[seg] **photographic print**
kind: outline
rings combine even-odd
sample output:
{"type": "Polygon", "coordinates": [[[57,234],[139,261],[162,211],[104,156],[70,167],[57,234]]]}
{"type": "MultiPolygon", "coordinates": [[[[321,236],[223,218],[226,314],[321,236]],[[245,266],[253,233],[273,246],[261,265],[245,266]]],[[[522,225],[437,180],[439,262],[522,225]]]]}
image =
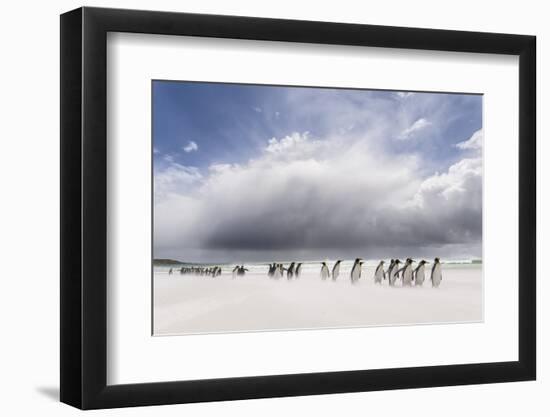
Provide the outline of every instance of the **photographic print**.
{"type": "Polygon", "coordinates": [[[154,80],[152,86],[153,232],[153,336],[188,334],[482,322],[483,318],[482,204],[483,158],[482,94],[427,92],[154,80]]]}

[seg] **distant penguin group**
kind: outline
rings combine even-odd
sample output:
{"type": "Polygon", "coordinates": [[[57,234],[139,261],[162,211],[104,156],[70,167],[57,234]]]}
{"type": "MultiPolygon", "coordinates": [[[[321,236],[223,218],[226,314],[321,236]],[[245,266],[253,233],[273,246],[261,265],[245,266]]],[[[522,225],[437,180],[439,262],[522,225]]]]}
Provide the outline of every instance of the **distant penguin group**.
{"type": "MultiPolygon", "coordinates": [[[[208,267],[198,266],[182,266],[179,270],[180,275],[186,275],[190,274],[200,276],[207,276],[216,277],[222,275],[222,268],[219,266],[208,267]]],[[[173,275],[173,270],[174,269],[170,268],[169,275],[173,275]]]]}
{"type": "Polygon", "coordinates": [[[299,278],[301,274],[302,263],[291,262],[287,269],[283,264],[279,263],[275,263],[269,264],[268,269],[268,277],[273,278],[280,278],[284,277],[285,270],[286,272],[286,276],[289,280],[293,278],[299,278]]]}
{"type": "MultiPolygon", "coordinates": [[[[382,285],[383,281],[388,280],[388,285],[394,287],[399,280],[402,287],[421,286],[425,283],[425,265],[429,263],[424,260],[419,261],[416,268],[412,268],[415,261],[411,258],[407,258],[404,263],[397,259],[391,259],[388,268],[384,271],[385,261],[381,260],[376,267],[374,273],[374,283],[382,285]]],[[[288,280],[301,278],[303,263],[291,262],[286,269],[282,263],[268,263],[268,277],[276,279],[284,278],[285,274],[288,280]]],[[[218,266],[205,267],[201,266],[183,266],[179,269],[180,275],[190,274],[216,277],[222,275],[222,268],[218,266]]],[[[326,261],[321,262],[320,278],[326,280],[332,277],[333,282],[337,280],[340,275],[342,260],[337,260],[330,270],[326,261]]],[[[429,277],[433,288],[440,287],[442,280],[442,268],[440,259],[435,257],[429,277]]],[[[356,258],[353,262],[349,275],[352,284],[357,283],[362,277],[362,268],[364,263],[362,258],[356,258]]],[[[243,265],[235,265],[231,272],[233,279],[244,276],[249,270],[243,265]]],[[[169,268],[168,275],[173,275],[175,268],[169,268]]]]}

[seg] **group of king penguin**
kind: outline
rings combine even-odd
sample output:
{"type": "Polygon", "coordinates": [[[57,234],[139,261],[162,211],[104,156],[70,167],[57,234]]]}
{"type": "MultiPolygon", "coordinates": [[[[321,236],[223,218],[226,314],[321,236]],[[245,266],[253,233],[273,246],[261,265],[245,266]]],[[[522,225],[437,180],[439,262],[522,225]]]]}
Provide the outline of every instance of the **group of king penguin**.
{"type": "MultiPolygon", "coordinates": [[[[388,269],[384,270],[385,261],[381,260],[375,270],[374,277],[374,282],[382,285],[382,281],[387,279],[390,286],[395,286],[399,279],[403,287],[415,285],[422,286],[425,280],[425,265],[429,263],[424,260],[418,262],[416,268],[412,268],[415,261],[411,258],[407,258],[404,263],[397,259],[391,259],[388,269]]],[[[320,273],[321,279],[325,280],[332,277],[332,280],[336,280],[340,273],[341,260],[337,260],[330,272],[327,262],[321,262],[321,269],[320,273]]],[[[442,280],[442,272],[440,260],[437,256],[434,260],[431,270],[430,279],[433,287],[439,287],[442,280]]],[[[350,272],[350,278],[352,283],[356,283],[361,278],[363,261],[361,258],[356,258],[350,272]]]]}
{"type": "Polygon", "coordinates": [[[284,277],[285,272],[288,279],[299,278],[301,274],[302,267],[302,263],[291,262],[287,269],[283,264],[277,263],[269,264],[268,275],[271,278],[280,278],[284,277]]]}
{"type": "MultiPolygon", "coordinates": [[[[222,268],[218,266],[210,267],[209,268],[205,267],[199,267],[192,266],[188,267],[181,267],[179,270],[180,275],[191,274],[201,276],[209,276],[216,277],[222,274],[222,268]]],[[[174,269],[170,268],[167,274],[171,275],[174,273],[174,269]]]]}
{"type": "MultiPolygon", "coordinates": [[[[403,287],[415,285],[416,286],[422,286],[425,280],[425,265],[430,263],[424,260],[419,261],[413,270],[414,259],[407,258],[404,263],[397,259],[391,259],[388,269],[384,270],[385,261],[381,260],[375,270],[374,277],[374,282],[381,285],[383,280],[388,280],[389,286],[395,286],[399,280],[403,287]]],[[[275,263],[269,264],[268,275],[271,278],[282,278],[286,274],[287,279],[299,278],[302,270],[302,263],[291,262],[286,269],[282,263],[275,263]]],[[[209,268],[189,267],[180,269],[180,274],[189,274],[213,276],[215,277],[221,275],[222,269],[218,266],[209,268]]],[[[337,260],[330,271],[326,262],[321,263],[320,277],[324,280],[331,278],[336,281],[340,274],[340,268],[342,260],[337,260]]],[[[430,279],[433,287],[439,287],[442,280],[442,273],[440,259],[435,257],[431,270],[430,279]]],[[[355,283],[361,278],[363,261],[361,258],[356,258],[350,272],[351,283],[355,283]]],[[[236,265],[232,271],[232,277],[244,276],[248,270],[244,265],[236,265]]],[[[174,269],[170,268],[169,275],[172,275],[174,269]]]]}

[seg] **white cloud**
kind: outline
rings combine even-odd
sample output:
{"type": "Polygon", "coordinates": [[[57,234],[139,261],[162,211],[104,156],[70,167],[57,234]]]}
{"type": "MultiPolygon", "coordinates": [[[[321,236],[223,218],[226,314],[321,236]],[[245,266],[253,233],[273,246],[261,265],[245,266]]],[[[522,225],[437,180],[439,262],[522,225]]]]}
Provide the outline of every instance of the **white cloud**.
{"type": "Polygon", "coordinates": [[[200,182],[203,178],[198,169],[194,167],[187,167],[177,163],[171,162],[168,166],[163,169],[156,170],[154,174],[154,183],[155,201],[160,201],[171,195],[187,194],[192,186],[200,182]]]}
{"type": "Polygon", "coordinates": [[[193,141],[189,141],[187,145],[183,147],[183,150],[187,153],[191,152],[199,150],[198,149],[198,144],[193,141]]]}
{"type": "Polygon", "coordinates": [[[414,95],[416,93],[410,92],[396,92],[396,94],[399,98],[404,99],[408,98],[414,95]]]}
{"type": "Polygon", "coordinates": [[[266,147],[266,151],[271,153],[275,153],[288,151],[293,148],[296,148],[305,143],[308,139],[309,132],[305,132],[302,134],[295,132],[279,140],[275,138],[271,138],[268,142],[268,146],[266,147]]]}
{"type": "Polygon", "coordinates": [[[424,118],[419,118],[421,119],[416,120],[412,125],[405,129],[399,134],[398,139],[400,139],[405,140],[410,138],[415,135],[418,131],[423,130],[428,127],[432,125],[432,123],[428,121],[428,120],[424,118]]]}
{"type": "Polygon", "coordinates": [[[480,129],[472,134],[472,136],[467,140],[456,144],[455,146],[460,149],[463,150],[478,150],[482,148],[483,140],[483,133],[482,129],[480,129]]]}
{"type": "Polygon", "coordinates": [[[262,108],[258,107],[253,107],[253,110],[258,113],[262,113],[262,108]]]}
{"type": "Polygon", "coordinates": [[[162,156],[163,160],[169,163],[173,163],[175,160],[175,155],[171,154],[166,154],[162,156]]]}
{"type": "Polygon", "coordinates": [[[160,152],[155,146],[153,149],[153,153],[155,154],[159,154],[160,152]]]}

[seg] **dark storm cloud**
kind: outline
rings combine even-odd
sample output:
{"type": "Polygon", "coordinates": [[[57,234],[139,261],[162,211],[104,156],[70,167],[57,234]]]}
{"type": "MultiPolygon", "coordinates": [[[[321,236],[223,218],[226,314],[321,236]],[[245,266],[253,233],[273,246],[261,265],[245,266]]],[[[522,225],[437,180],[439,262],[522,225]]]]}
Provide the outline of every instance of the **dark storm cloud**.
{"type": "Polygon", "coordinates": [[[481,157],[476,152],[450,166],[446,172],[425,177],[418,174],[421,161],[412,155],[390,156],[368,146],[369,140],[341,141],[338,137],[318,142],[303,134],[296,134],[279,140],[272,140],[262,155],[246,164],[212,166],[208,175],[203,177],[188,169],[173,170],[169,179],[159,175],[162,181],[155,207],[155,253],[203,258],[264,260],[300,255],[308,258],[351,257],[366,253],[376,257],[390,257],[392,253],[414,256],[425,256],[422,251],[445,256],[479,256],[481,252],[482,212],[482,172],[481,157]],[[178,180],[173,185],[170,180],[174,175],[187,189],[194,188],[183,196],[178,191],[178,180]]]}

